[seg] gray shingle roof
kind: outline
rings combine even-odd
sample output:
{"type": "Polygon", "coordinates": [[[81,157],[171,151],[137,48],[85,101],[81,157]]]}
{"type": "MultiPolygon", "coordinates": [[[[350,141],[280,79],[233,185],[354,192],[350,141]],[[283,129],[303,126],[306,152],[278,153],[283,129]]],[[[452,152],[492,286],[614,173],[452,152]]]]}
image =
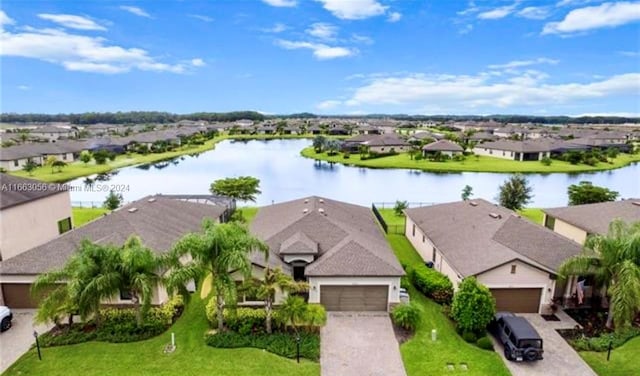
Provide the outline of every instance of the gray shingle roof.
{"type": "Polygon", "coordinates": [[[561,236],[546,228],[519,217],[512,211],[481,199],[465,201],[408,209],[406,213],[434,244],[451,266],[464,276],[476,275],[508,262],[518,259],[542,269],[552,272],[556,271],[563,260],[581,252],[580,245],[561,236]]]}
{"type": "Polygon", "coordinates": [[[65,190],[65,186],[53,183],[47,183],[37,180],[18,177],[4,173],[0,173],[0,209],[5,209],[60,193],[68,194],[65,190]]]}
{"type": "Polygon", "coordinates": [[[410,145],[406,141],[397,136],[393,134],[383,134],[381,135],[377,135],[371,139],[362,143],[369,146],[405,146],[410,145]]]}
{"type": "Polygon", "coordinates": [[[288,254],[318,254],[318,243],[310,239],[308,236],[301,232],[298,232],[292,236],[281,243],[279,254],[283,255],[288,254]]]}
{"type": "Polygon", "coordinates": [[[615,219],[620,219],[628,223],[640,221],[640,198],[617,201],[564,207],[544,209],[547,214],[587,231],[592,234],[606,234],[610,223],[615,219]]]}
{"type": "Polygon", "coordinates": [[[138,235],[144,244],[159,253],[168,251],[179,238],[188,233],[200,231],[203,219],[210,218],[217,220],[224,211],[224,207],[217,205],[203,204],[161,196],[150,196],[129,204],[111,213],[93,221],[81,227],[68,232],[51,241],[4,261],[0,267],[0,274],[5,275],[25,274],[29,275],[38,274],[62,267],[73,253],[83,239],[88,239],[100,244],[109,244],[121,246],[130,235],[138,235]]]}
{"type": "Polygon", "coordinates": [[[461,152],[464,150],[459,144],[446,140],[441,140],[425,145],[423,148],[424,151],[442,151],[461,152]]]}
{"type": "MultiPolygon", "coordinates": [[[[252,232],[268,244],[271,250],[270,263],[287,268],[279,257],[278,253],[284,243],[290,243],[292,238],[302,234],[312,242],[317,244],[318,254],[316,260],[307,267],[305,272],[307,276],[402,276],[404,272],[383,235],[369,208],[313,196],[260,208],[251,226],[252,232]]],[[[264,256],[255,253],[253,261],[259,265],[264,265],[264,256]]]]}

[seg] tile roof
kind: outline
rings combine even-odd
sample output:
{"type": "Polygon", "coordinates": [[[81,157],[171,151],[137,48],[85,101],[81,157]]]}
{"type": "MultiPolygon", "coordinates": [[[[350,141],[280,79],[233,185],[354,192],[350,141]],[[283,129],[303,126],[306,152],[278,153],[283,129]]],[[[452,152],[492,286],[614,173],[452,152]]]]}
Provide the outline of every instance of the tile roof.
{"type": "Polygon", "coordinates": [[[423,148],[424,151],[444,151],[461,152],[464,150],[459,144],[446,140],[441,140],[425,145],[423,148]]]}
{"type": "Polygon", "coordinates": [[[19,177],[0,172],[0,209],[5,209],[60,193],[66,192],[63,185],[51,183],[46,183],[38,180],[19,177]]]}
{"type": "Polygon", "coordinates": [[[544,209],[545,213],[556,218],[585,230],[589,233],[596,234],[606,234],[610,223],[615,219],[620,219],[626,222],[631,223],[640,221],[640,198],[616,201],[554,208],[544,209]]]}

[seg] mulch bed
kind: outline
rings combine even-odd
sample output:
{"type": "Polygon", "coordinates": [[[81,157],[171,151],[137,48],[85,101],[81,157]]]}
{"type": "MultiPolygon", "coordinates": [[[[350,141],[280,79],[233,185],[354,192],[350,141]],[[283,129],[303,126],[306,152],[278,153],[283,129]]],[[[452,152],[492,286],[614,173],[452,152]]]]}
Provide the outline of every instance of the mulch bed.
{"type": "Polygon", "coordinates": [[[396,339],[400,345],[412,338],[415,334],[414,331],[408,330],[393,324],[394,333],[396,338],[396,339]]]}

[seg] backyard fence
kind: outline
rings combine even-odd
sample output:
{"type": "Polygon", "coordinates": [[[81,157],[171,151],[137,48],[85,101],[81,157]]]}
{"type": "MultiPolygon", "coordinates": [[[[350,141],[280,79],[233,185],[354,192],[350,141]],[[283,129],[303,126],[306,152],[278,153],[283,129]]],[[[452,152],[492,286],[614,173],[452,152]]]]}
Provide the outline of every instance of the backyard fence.
{"type": "Polygon", "coordinates": [[[376,218],[385,232],[385,233],[390,234],[404,234],[405,226],[404,224],[400,225],[396,224],[391,224],[387,223],[383,216],[378,209],[375,203],[372,206],[372,210],[376,218]]]}
{"type": "MultiPolygon", "coordinates": [[[[86,208],[101,208],[105,205],[103,201],[71,201],[71,206],[73,207],[86,208]]],[[[122,201],[121,206],[123,206],[129,203],[130,202],[126,202],[122,201]]]]}

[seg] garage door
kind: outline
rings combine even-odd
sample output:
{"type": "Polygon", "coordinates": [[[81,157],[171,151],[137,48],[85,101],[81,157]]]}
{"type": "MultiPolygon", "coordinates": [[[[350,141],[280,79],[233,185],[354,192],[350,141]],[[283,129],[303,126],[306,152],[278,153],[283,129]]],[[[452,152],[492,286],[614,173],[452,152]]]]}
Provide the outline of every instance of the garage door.
{"type": "Polygon", "coordinates": [[[6,284],[2,284],[2,289],[4,300],[4,304],[10,308],[37,308],[37,303],[32,300],[31,297],[30,290],[31,284],[8,284],[4,283],[6,284]]]}
{"type": "Polygon", "coordinates": [[[496,300],[496,307],[498,311],[507,311],[519,313],[538,313],[541,297],[542,289],[538,288],[512,288],[508,289],[490,289],[491,292],[496,300]]]}
{"type": "Polygon", "coordinates": [[[321,295],[320,300],[325,307],[327,311],[387,311],[388,301],[388,285],[364,286],[340,286],[320,285],[320,292],[321,295]]]}

